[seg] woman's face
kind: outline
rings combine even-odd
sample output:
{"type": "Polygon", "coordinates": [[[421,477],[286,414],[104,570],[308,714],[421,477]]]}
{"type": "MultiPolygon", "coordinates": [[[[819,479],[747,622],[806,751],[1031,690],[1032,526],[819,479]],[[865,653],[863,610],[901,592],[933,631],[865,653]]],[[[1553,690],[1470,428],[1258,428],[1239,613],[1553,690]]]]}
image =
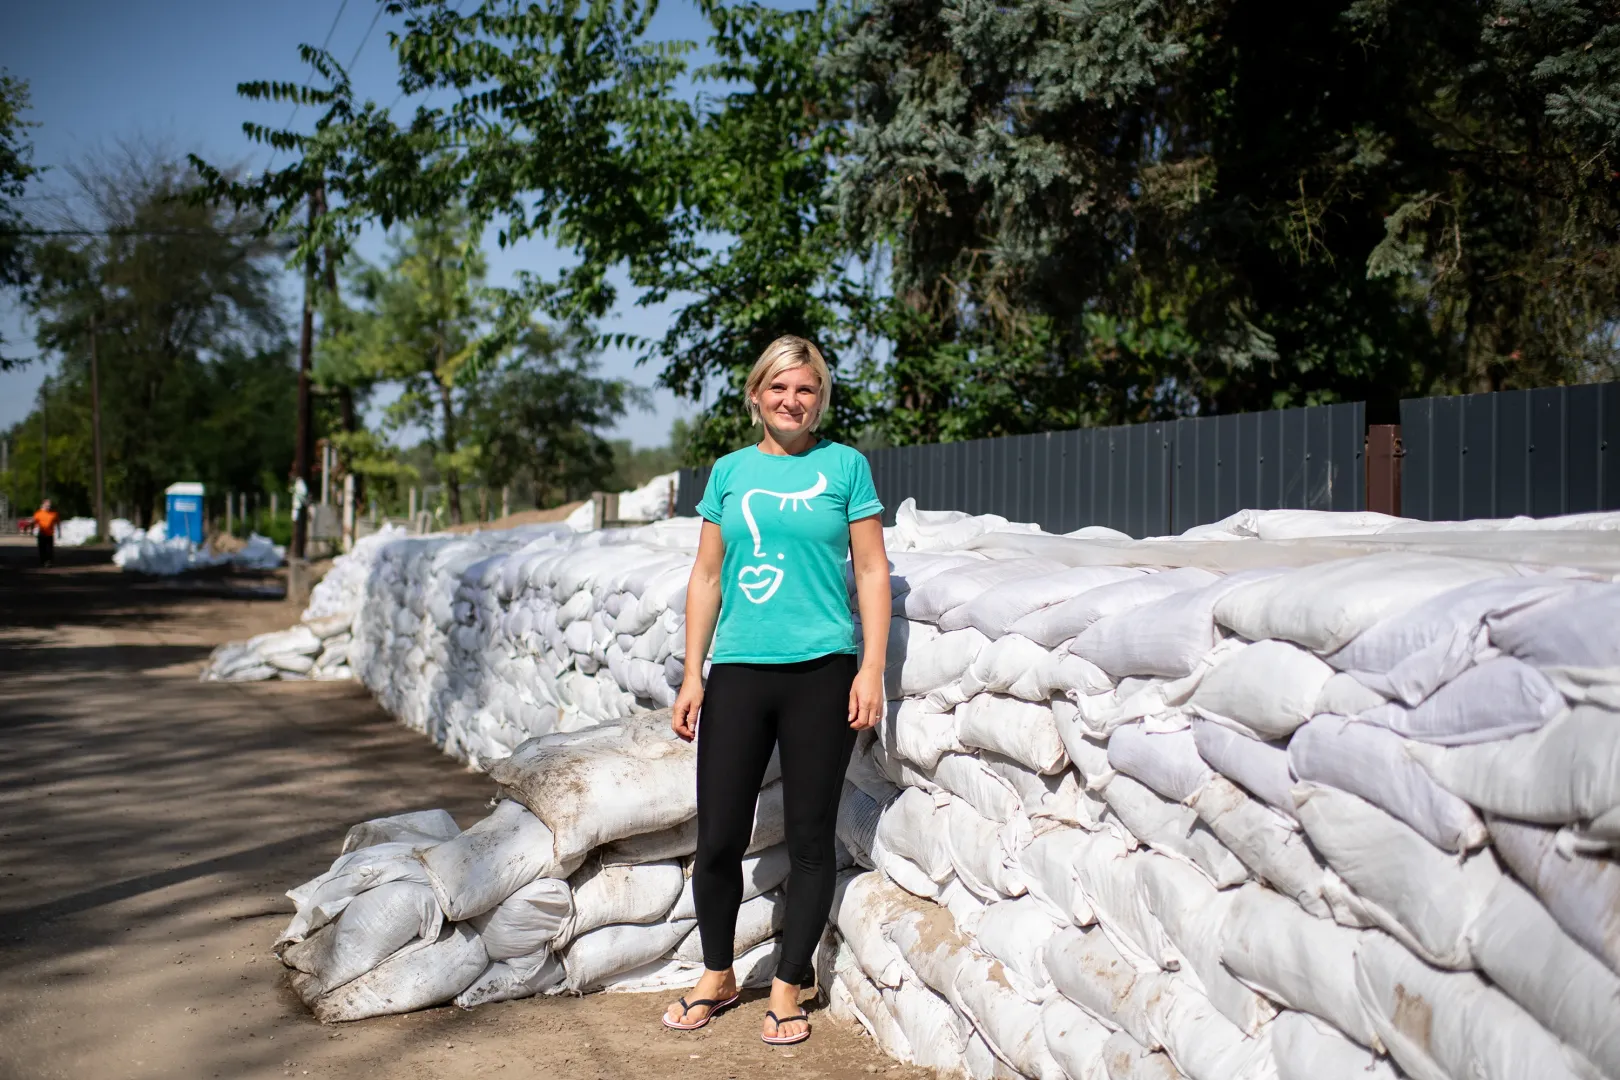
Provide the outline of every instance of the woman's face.
{"type": "Polygon", "coordinates": [[[794,436],[808,432],[815,420],[820,394],[819,382],[810,367],[801,365],[782,371],[762,387],[757,400],[761,415],[765,423],[781,435],[794,436]]]}

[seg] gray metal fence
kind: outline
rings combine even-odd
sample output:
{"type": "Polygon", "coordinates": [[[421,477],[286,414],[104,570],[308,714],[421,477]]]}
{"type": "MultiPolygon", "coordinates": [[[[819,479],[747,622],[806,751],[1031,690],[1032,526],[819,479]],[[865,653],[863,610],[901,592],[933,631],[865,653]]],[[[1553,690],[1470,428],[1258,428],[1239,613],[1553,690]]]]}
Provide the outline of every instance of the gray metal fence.
{"type": "MultiPolygon", "coordinates": [[[[1363,509],[1365,494],[1363,404],[1356,403],[888,449],[867,454],[889,524],[900,501],[911,496],[921,509],[955,509],[1035,522],[1050,532],[1067,532],[1088,525],[1105,525],[1138,537],[1173,534],[1245,508],[1363,509]]],[[[683,469],[678,482],[677,514],[693,514],[710,470],[683,469]]]]}
{"type": "Polygon", "coordinates": [[[1402,475],[1401,511],[1405,516],[1434,520],[1524,515],[1540,517],[1620,508],[1620,384],[1610,383],[1402,401],[1401,405],[1402,475]]]}

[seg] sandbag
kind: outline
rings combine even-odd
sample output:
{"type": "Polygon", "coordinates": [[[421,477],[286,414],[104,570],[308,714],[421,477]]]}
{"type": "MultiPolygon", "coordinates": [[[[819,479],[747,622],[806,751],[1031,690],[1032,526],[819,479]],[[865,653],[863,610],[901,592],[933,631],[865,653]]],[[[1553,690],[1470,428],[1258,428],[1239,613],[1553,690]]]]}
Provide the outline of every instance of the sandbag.
{"type": "Polygon", "coordinates": [[[1620,666],[1620,590],[1620,585],[1580,582],[1548,600],[1487,618],[1491,645],[1538,668],[1561,667],[1600,669],[1620,666]]]}
{"type": "Polygon", "coordinates": [[[1554,825],[1594,818],[1620,805],[1620,714],[1594,705],[1580,705],[1569,710],[1536,732],[1496,742],[1453,747],[1412,744],[1405,749],[1444,788],[1482,810],[1520,820],[1554,825]]]}
{"type": "Polygon", "coordinates": [[[1217,575],[1195,567],[1182,567],[1124,579],[1088,590],[1072,598],[1034,612],[1014,622],[1007,630],[1052,648],[1075,637],[1101,618],[1138,608],[1180,591],[1202,587],[1218,580],[1217,575]]]}
{"type": "Polygon", "coordinates": [[[490,910],[523,886],[541,877],[563,877],[567,861],[556,858],[552,831],[523,805],[503,799],[494,812],[456,837],[423,852],[419,856],[441,907],[448,918],[458,922],[490,910]]]}
{"type": "Polygon", "coordinates": [[[1405,823],[1438,848],[1459,853],[1478,848],[1486,842],[1485,826],[1468,804],[1443,788],[1406,752],[1408,741],[1386,728],[1333,716],[1318,716],[1294,734],[1287,748],[1287,759],[1299,781],[1312,782],[1350,792],[1405,823]]]}
{"type": "Polygon", "coordinates": [[[1031,897],[1045,908],[1050,915],[1064,923],[1082,926],[1095,922],[1095,915],[1080,884],[1075,864],[1079,849],[1090,842],[1090,834],[1081,828],[1051,828],[1037,836],[1019,854],[1019,870],[1031,897]]]}
{"type": "Polygon", "coordinates": [[[1352,1042],[1336,1029],[1305,1013],[1288,1010],[1280,1014],[1269,1027],[1273,1056],[1276,1064],[1278,1080],[1400,1080],[1388,1062],[1352,1042]]]}
{"type": "Polygon", "coordinates": [[[455,997],[454,1003],[465,1010],[479,1005],[522,998],[545,993],[561,986],[566,978],[565,968],[553,952],[547,949],[537,954],[491,963],[473,983],[455,997]]]}
{"type": "Polygon", "coordinates": [[[1325,683],[1317,698],[1316,713],[1350,717],[1384,704],[1389,700],[1388,696],[1369,688],[1351,674],[1344,672],[1337,672],[1325,683]]]}
{"type": "Polygon", "coordinates": [[[1104,585],[1141,576],[1145,571],[1134,567],[1097,566],[1071,568],[1029,579],[1017,579],[987,590],[971,601],[947,613],[941,620],[942,627],[949,630],[972,625],[993,641],[1011,632],[1011,627],[1025,617],[1104,585]]]}
{"type": "Polygon", "coordinates": [[[1016,790],[1008,781],[989,768],[981,758],[967,754],[946,754],[929,776],[933,784],[968,804],[982,817],[998,823],[1009,823],[1022,814],[1022,803],[1016,790]]]}
{"type": "Polygon", "coordinates": [[[1331,918],[1331,911],[1322,896],[1322,869],[1302,838],[1284,818],[1248,796],[1224,777],[1214,776],[1188,803],[1226,849],[1232,852],[1260,880],[1294,901],[1303,909],[1321,918],[1331,918]]]}
{"type": "Polygon", "coordinates": [[[549,948],[568,924],[574,912],[573,898],[567,881],[543,877],[519,889],[499,905],[469,921],[483,939],[490,961],[498,961],[531,956],[549,948]]]}
{"type": "Polygon", "coordinates": [[[901,961],[894,971],[902,975],[909,970],[935,992],[949,999],[954,987],[958,970],[971,953],[970,941],[960,933],[953,917],[946,908],[934,904],[921,903],[902,911],[881,927],[879,933],[894,952],[893,956],[884,953],[881,962],[885,968],[898,956],[901,961]]]}
{"type": "Polygon", "coordinates": [[[1115,775],[1102,790],[1110,808],[1133,836],[1162,853],[1188,861],[1206,874],[1217,887],[1228,887],[1249,879],[1249,871],[1215,836],[1191,808],[1165,799],[1131,778],[1115,775]]]}
{"type": "Polygon", "coordinates": [[[415,1011],[448,1002],[472,984],[489,964],[480,937],[466,924],[447,925],[434,943],[397,954],[362,976],[313,1001],[312,1008],[317,1018],[326,1024],[415,1011]]]}
{"type": "Polygon", "coordinates": [[[934,882],[943,882],[954,872],[941,821],[937,821],[935,799],[919,788],[905,788],[898,799],[886,808],[877,826],[877,837],[886,849],[914,863],[934,882]]]}
{"type": "Polygon", "coordinates": [[[1146,1049],[1124,1030],[1112,1032],[1102,1049],[1102,1063],[1108,1080],[1183,1080],[1183,1075],[1165,1053],[1146,1049]]]}
{"type": "Polygon", "coordinates": [[[1189,704],[1203,717],[1232,725],[1261,739],[1283,739],[1313,716],[1321,691],[1334,671],[1319,658],[1287,642],[1262,639],[1230,655],[1204,676],[1189,704]]]}
{"type": "Polygon", "coordinates": [[[1620,977],[1565,933],[1541,904],[1518,883],[1506,876],[1500,878],[1482,913],[1469,929],[1470,952],[1491,982],[1551,1032],[1610,1076],[1620,1075],[1620,1028],[1614,1021],[1620,1014],[1620,977]]]}
{"type": "MultiPolygon", "coordinates": [[[[786,844],[779,844],[761,851],[745,856],[741,864],[743,890],[741,899],[745,902],[774,889],[786,881],[791,869],[791,860],[786,844]]],[[[695,904],[691,878],[684,881],[679,897],[666,917],[672,920],[695,918],[695,904]]]]}
{"type": "Polygon", "coordinates": [[[1181,591],[1137,608],[1103,617],[1079,634],[1069,649],[1114,676],[1156,675],[1174,679],[1191,675],[1222,638],[1213,616],[1218,599],[1248,584],[1276,575],[1276,570],[1257,570],[1234,574],[1201,588],[1181,591]]]}
{"type": "Polygon", "coordinates": [[[1294,820],[1294,807],[1291,791],[1294,781],[1290,768],[1288,748],[1260,741],[1208,720],[1196,718],[1190,721],[1196,748],[1203,759],[1216,771],[1239,785],[1290,820],[1294,820]]]}
{"type": "Polygon", "coordinates": [[[1029,823],[1021,815],[1005,825],[983,817],[963,800],[952,798],[942,810],[945,823],[947,842],[957,880],[985,902],[1022,895],[1027,889],[1018,867],[1018,851],[1027,845],[1030,835],[1029,823]]]}
{"type": "Polygon", "coordinates": [[[1198,752],[1192,731],[1186,728],[1167,732],[1150,733],[1140,723],[1121,727],[1110,736],[1107,746],[1108,762],[1112,768],[1139,781],[1165,798],[1178,802],[1191,799],[1214,775],[1198,752]]]}
{"type": "Polygon", "coordinates": [[[1528,885],[1564,931],[1607,965],[1611,971],[1620,973],[1620,865],[1609,859],[1591,858],[1557,851],[1554,830],[1494,817],[1488,825],[1495,852],[1518,879],[1528,885]]]}
{"type": "Polygon", "coordinates": [[[883,988],[878,993],[911,1048],[911,1061],[920,1066],[954,1073],[962,1068],[970,1026],[944,999],[916,980],[907,978],[899,988],[883,988]]]}
{"type": "Polygon", "coordinates": [[[965,697],[987,692],[1006,694],[1026,701],[1044,703],[1053,693],[1074,690],[1087,693],[1111,688],[1114,680],[1089,662],[1067,653],[1056,654],[1048,648],[1016,634],[1007,634],[987,645],[972,662],[960,681],[960,694],[965,697]]]}
{"type": "Polygon", "coordinates": [[[1071,928],[1059,931],[1048,944],[1044,959],[1052,982],[1062,995],[1108,1026],[1126,1031],[1138,1043],[1148,1050],[1160,1049],[1159,1040],[1149,1021],[1149,1000],[1163,988],[1166,978],[1162,973],[1140,973],[1135,965],[1121,954],[1106,934],[1099,929],[1071,928]]]}
{"type": "Polygon", "coordinates": [[[885,1054],[901,1061],[913,1061],[913,1051],[909,1041],[885,1002],[878,987],[865,977],[846,946],[840,945],[834,965],[834,985],[840,994],[832,1000],[835,1015],[846,1013],[863,1027],[885,1054]]]}
{"type": "Polygon", "coordinates": [[[1246,1036],[1228,1020],[1195,988],[1183,980],[1160,976],[1165,985],[1149,1001],[1149,1024],[1177,1068],[1192,1080],[1274,1080],[1275,1075],[1268,1033],[1263,1029],[1255,1038],[1246,1036]]]}
{"type": "Polygon", "coordinates": [[[691,931],[694,922],[683,920],[642,925],[606,925],[577,937],[561,954],[567,977],[565,985],[570,992],[581,993],[596,989],[615,977],[657,960],[665,955],[691,931]]]}
{"type": "Polygon", "coordinates": [[[1565,709],[1564,697],[1542,673],[1520,661],[1504,655],[1468,669],[1415,707],[1390,702],[1361,713],[1358,719],[1387,728],[1411,739],[1442,745],[1460,745],[1501,740],[1540,729],[1565,709]]]}
{"type": "Polygon", "coordinates": [[[1371,932],[1352,930],[1306,914],[1287,900],[1263,888],[1251,885],[1235,892],[1221,936],[1220,953],[1222,961],[1233,974],[1280,1005],[1318,1016],[1362,1045],[1377,1050],[1382,1048],[1374,1029],[1362,1013],[1360,994],[1355,983],[1355,955],[1371,932]]]}
{"type": "Polygon", "coordinates": [[[886,689],[888,698],[923,696],[957,684],[967,672],[971,664],[988,644],[988,639],[975,629],[968,628],[932,637],[918,632],[913,624],[912,639],[896,665],[892,662],[886,673],[886,689]]]}
{"type": "Polygon", "coordinates": [[[413,812],[374,819],[352,826],[345,836],[341,850],[343,854],[382,843],[401,842],[416,844],[424,847],[454,838],[461,830],[447,811],[440,809],[413,812]]]}
{"type": "Polygon", "coordinates": [[[979,694],[956,708],[957,736],[964,745],[998,752],[1042,774],[1057,773],[1067,766],[1068,759],[1049,706],[992,694],[979,694]]]}
{"type": "Polygon", "coordinates": [[[297,905],[295,915],[276,940],[275,946],[299,941],[336,918],[358,896],[387,882],[412,881],[426,886],[430,880],[424,865],[414,856],[415,844],[403,842],[369,846],[340,856],[325,873],[285,893],[297,905]]]}
{"type": "Polygon", "coordinates": [[[1409,610],[1431,597],[1473,582],[1512,575],[1508,567],[1480,561],[1408,552],[1390,552],[1320,563],[1263,580],[1249,582],[1218,599],[1214,614],[1219,623],[1253,642],[1271,638],[1291,641],[1322,655],[1334,652],[1378,622],[1409,610]]]}
{"type": "Polygon", "coordinates": [[[832,919],[865,975],[880,987],[898,987],[905,973],[906,965],[899,951],[884,934],[885,925],[928,903],[910,895],[886,880],[881,873],[869,873],[840,876],[832,910],[832,919]]]}
{"type": "Polygon", "coordinates": [[[965,750],[958,736],[956,712],[928,712],[920,698],[907,698],[902,701],[890,702],[878,730],[878,740],[890,754],[897,754],[919,768],[926,770],[934,769],[943,754],[965,750]]]}
{"type": "Polygon", "coordinates": [[[437,940],[444,918],[430,888],[416,882],[396,881],[382,884],[357,896],[334,921],[282,952],[282,961],[312,977],[316,993],[324,994],[368,972],[413,942],[425,945],[437,940]]]}
{"type": "Polygon", "coordinates": [[[856,860],[868,869],[874,868],[871,858],[881,809],[877,802],[846,780],[835,819],[835,835],[856,860]]]}
{"type": "Polygon", "coordinates": [[[595,862],[589,863],[571,878],[573,915],[557,940],[559,951],[576,938],[600,927],[615,924],[645,924],[659,921],[667,916],[681,894],[686,880],[681,866],[677,861],[670,860],[631,866],[605,866],[595,862]]]}
{"type": "Polygon", "coordinates": [[[1041,1008],[1041,1025],[1048,1052],[1061,1067],[1068,1080],[1108,1080],[1102,1057],[1110,1034],[1110,1029],[1062,996],[1053,996],[1041,1008]]]}
{"type": "Polygon", "coordinates": [[[1184,960],[1147,906],[1147,897],[1138,884],[1137,867],[1145,856],[1130,852],[1122,839],[1100,832],[1075,850],[1074,865],[1079,886],[1103,930],[1123,955],[1144,972],[1178,969],[1184,960]]]}
{"type": "Polygon", "coordinates": [[[1459,864],[1456,858],[1433,846],[1407,826],[1356,796],[1330,788],[1302,783],[1296,798],[1301,822],[1315,847],[1364,903],[1368,916],[1424,959],[1440,967],[1459,969],[1473,966],[1465,933],[1483,909],[1501,873],[1489,851],[1477,853],[1459,864]]]}
{"type": "Polygon", "coordinates": [[[957,971],[954,995],[950,998],[968,1018],[996,1056],[1023,1076],[1039,1080],[1068,1080],[1063,1069],[1052,1057],[1046,1046],[1039,1006],[1029,1001],[1011,987],[1000,964],[986,957],[972,953],[957,971]]]}
{"type": "Polygon", "coordinates": [[[1222,964],[1221,955],[1225,926],[1235,894],[1234,890],[1217,891],[1204,876],[1183,862],[1151,853],[1137,860],[1136,877],[1148,910],[1183,959],[1197,983],[1212,1004],[1245,1035],[1254,1035],[1277,1012],[1270,1002],[1242,983],[1222,964]]]}
{"type": "MultiPolygon", "coordinates": [[[[1033,581],[1064,570],[1061,564],[1042,559],[1011,559],[975,563],[950,568],[911,588],[904,602],[905,617],[910,620],[939,623],[946,613],[970,602],[992,588],[1025,579],[1033,581]]],[[[957,620],[957,630],[970,624],[966,618],[957,620]]]]}
{"type": "Polygon", "coordinates": [[[1390,939],[1374,934],[1365,938],[1357,950],[1356,984],[1371,1024],[1392,1059],[1411,1080],[1577,1080],[1591,1080],[1596,1070],[1576,1052],[1562,1045],[1523,1010],[1475,974],[1444,972],[1427,966],[1390,939]]]}
{"type": "Polygon", "coordinates": [[[1050,982],[1042,957],[1046,944],[1059,929],[1068,924],[1068,919],[1059,920],[1034,898],[1027,895],[1018,899],[1002,900],[988,905],[979,922],[975,935],[981,950],[1001,962],[1009,985],[1031,1002],[1038,1004],[1045,999],[1050,982]]]}

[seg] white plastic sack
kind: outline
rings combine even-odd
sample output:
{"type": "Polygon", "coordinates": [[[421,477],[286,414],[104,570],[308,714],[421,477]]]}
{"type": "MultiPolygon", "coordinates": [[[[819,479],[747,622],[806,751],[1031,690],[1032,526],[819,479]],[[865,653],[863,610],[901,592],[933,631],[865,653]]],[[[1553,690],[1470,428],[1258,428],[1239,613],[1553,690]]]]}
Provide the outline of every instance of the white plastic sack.
{"type": "Polygon", "coordinates": [[[1559,852],[1553,830],[1518,822],[1492,818],[1489,827],[1495,852],[1518,879],[1528,885],[1564,931],[1607,964],[1610,970],[1620,974],[1620,865],[1612,860],[1559,852]]]}
{"type": "Polygon", "coordinates": [[[1041,1008],[1041,1024],[1048,1051],[1063,1070],[1068,1080],[1108,1080],[1102,1057],[1111,1032],[1107,1027],[1062,996],[1053,996],[1041,1008]]]}
{"type": "Polygon", "coordinates": [[[930,783],[967,803],[982,817],[1000,824],[1010,823],[1023,813],[1021,800],[1015,788],[976,755],[964,754],[945,754],[929,775],[930,783]]]}
{"type": "Polygon", "coordinates": [[[1331,918],[1331,910],[1322,895],[1322,870],[1308,846],[1285,818],[1250,797],[1225,778],[1216,775],[1188,802],[1221,843],[1261,880],[1318,918],[1331,918]]]}
{"type": "Polygon", "coordinates": [[[1032,1003],[1010,986],[999,963],[975,954],[962,964],[957,973],[954,1000],[995,1054],[1021,1075],[1036,1080],[1068,1080],[1063,1069],[1052,1057],[1046,1046],[1039,1006],[1032,1003]]]}
{"type": "Polygon", "coordinates": [[[1048,705],[991,694],[979,694],[956,708],[957,736],[964,745],[994,751],[1013,759],[1042,774],[1057,773],[1067,766],[1068,758],[1048,705]]]}
{"type": "Polygon", "coordinates": [[[1278,1080],[1399,1080],[1387,1061],[1345,1038],[1339,1031],[1305,1013],[1288,1010],[1280,1014],[1269,1029],[1278,1080]]]}
{"type": "Polygon", "coordinates": [[[664,956],[690,932],[694,924],[690,920],[639,925],[609,925],[579,936],[561,954],[567,975],[566,988],[580,994],[600,987],[615,977],[648,964],[664,956]]]}
{"type": "Polygon", "coordinates": [[[1316,702],[1316,713],[1344,716],[1354,716],[1383,704],[1388,700],[1387,696],[1370,689],[1351,674],[1340,672],[1333,675],[1324,685],[1316,702]]]}
{"type": "Polygon", "coordinates": [[[429,887],[415,882],[396,881],[382,884],[357,896],[334,921],[284,951],[283,962],[311,976],[317,993],[325,993],[368,972],[412,942],[429,943],[437,939],[444,918],[429,887]]]}
{"type": "Polygon", "coordinates": [[[1433,845],[1444,850],[1458,853],[1480,847],[1486,842],[1485,827],[1469,805],[1440,786],[1407,752],[1408,741],[1385,728],[1333,716],[1319,716],[1296,732],[1288,746],[1287,757],[1298,780],[1317,783],[1353,793],[1410,826],[1433,845]]]}
{"type": "Polygon", "coordinates": [[[554,953],[547,949],[540,954],[491,963],[477,979],[454,999],[455,1005],[469,1010],[479,1005],[527,997],[548,992],[562,985],[566,977],[565,969],[554,953]]]}
{"type": "Polygon", "coordinates": [[[1416,706],[1408,707],[1393,701],[1362,713],[1358,719],[1388,728],[1411,739],[1443,745],[1458,745],[1494,741],[1538,730],[1565,710],[1565,699],[1544,675],[1519,660],[1504,655],[1472,667],[1416,706]]]}
{"type": "Polygon", "coordinates": [[[1101,1059],[1108,1080],[1183,1080],[1184,1076],[1165,1053],[1145,1048],[1123,1029],[1112,1033],[1104,1044],[1101,1059]]]}
{"type": "Polygon", "coordinates": [[[665,919],[682,892],[686,880],[680,863],[670,860],[630,866],[605,866],[591,862],[571,878],[573,915],[558,942],[559,950],[568,942],[599,927],[615,924],[646,924],[665,919]]]}
{"type": "Polygon", "coordinates": [[[519,889],[495,908],[470,920],[484,942],[487,953],[492,962],[531,956],[549,948],[573,915],[572,897],[567,881],[550,878],[542,878],[519,889]]]}
{"type": "MultiPolygon", "coordinates": [[[[1045,559],[1014,559],[981,562],[952,568],[930,578],[924,583],[912,587],[903,603],[905,617],[911,620],[938,623],[946,613],[970,602],[991,588],[1024,579],[1033,579],[1059,572],[1064,569],[1060,564],[1045,559]]],[[[968,621],[964,619],[957,628],[968,625],[968,621]]]]}
{"type": "Polygon", "coordinates": [[[1089,843],[1077,847],[1074,858],[1075,871],[1081,889],[1104,932],[1124,956],[1141,971],[1175,970],[1181,967],[1183,958],[1166,935],[1163,927],[1148,908],[1147,896],[1138,883],[1137,868],[1145,856],[1130,853],[1124,842],[1106,832],[1092,835],[1089,843]]]}
{"type": "Polygon", "coordinates": [[[1005,825],[983,817],[963,800],[952,798],[943,810],[948,845],[957,879],[981,900],[987,903],[1003,897],[1016,897],[1028,890],[1018,869],[1018,851],[1028,844],[1030,832],[1027,820],[1020,816],[1005,825]]]}
{"type": "Polygon", "coordinates": [[[407,842],[427,846],[454,838],[461,831],[447,811],[440,809],[413,812],[369,820],[351,827],[345,836],[341,851],[346,853],[378,844],[392,842],[407,842]]]}
{"type": "Polygon", "coordinates": [[[968,628],[933,637],[912,629],[911,638],[902,655],[891,662],[886,674],[886,687],[889,698],[921,696],[952,686],[960,681],[989,640],[975,629],[968,628]]]}
{"type": "Polygon", "coordinates": [[[1191,675],[1222,638],[1213,616],[1218,600],[1234,591],[1275,576],[1277,571],[1259,570],[1235,574],[1203,587],[1174,593],[1151,603],[1099,619],[1076,637],[1069,649],[1114,676],[1149,675],[1177,678],[1191,675]]]}
{"type": "Polygon", "coordinates": [[[1160,1049],[1160,1043],[1149,1021],[1149,1001],[1164,985],[1166,977],[1161,973],[1140,973],[1136,965],[1123,956],[1108,937],[1099,929],[1070,928],[1059,932],[1048,944],[1044,959],[1053,984],[1065,997],[1111,1028],[1124,1030],[1147,1050],[1160,1049]]]}
{"type": "Polygon", "coordinates": [[[1268,1033],[1264,1029],[1255,1037],[1246,1036],[1228,1020],[1195,988],[1184,980],[1162,977],[1165,985],[1149,1001],[1149,1023],[1171,1060],[1191,1080],[1276,1080],[1268,1033]]]}
{"type": "Polygon", "coordinates": [[[1201,757],[1216,771],[1242,786],[1250,793],[1290,819],[1295,818],[1291,789],[1295,780],[1290,771],[1289,751],[1282,746],[1257,740],[1211,721],[1196,717],[1191,723],[1196,747],[1201,757]]]}
{"type": "Polygon", "coordinates": [[[458,922],[491,910],[520,888],[541,877],[561,877],[559,862],[554,858],[552,833],[537,817],[515,801],[503,800],[493,813],[453,839],[424,851],[420,856],[434,893],[447,917],[458,922]]]}
{"type": "Polygon", "coordinates": [[[944,822],[936,817],[935,799],[921,789],[907,788],[885,810],[877,828],[877,838],[887,850],[908,860],[917,866],[934,882],[943,882],[954,872],[943,829],[944,822]]]}
{"type": "Polygon", "coordinates": [[[392,956],[368,973],[313,1001],[312,1008],[317,1018],[326,1024],[415,1011],[448,1002],[472,984],[489,964],[480,938],[470,927],[460,924],[445,927],[437,942],[392,956]]]}
{"type": "Polygon", "coordinates": [[[1262,640],[1232,654],[1206,674],[1191,699],[1191,706],[1206,718],[1232,724],[1262,739],[1284,739],[1313,716],[1321,690],[1334,672],[1324,661],[1284,641],[1262,640]]]}
{"type": "Polygon", "coordinates": [[[1045,999],[1050,982],[1043,959],[1046,944],[1069,920],[1055,918],[1039,901],[1027,895],[1017,899],[1003,900],[988,905],[978,924],[976,936],[980,949],[1001,962],[1008,983],[1028,1000],[1038,1004],[1045,999]]]}
{"type": "Polygon", "coordinates": [[[943,754],[965,750],[957,734],[956,715],[954,711],[941,713],[927,711],[920,698],[907,698],[897,702],[891,700],[878,730],[878,739],[889,753],[898,755],[919,768],[929,770],[934,768],[943,754]]]}
{"type": "Polygon", "coordinates": [[[833,921],[865,975],[880,987],[898,987],[905,973],[906,965],[899,951],[884,934],[884,927],[910,911],[918,910],[929,902],[915,898],[886,880],[881,873],[869,873],[840,877],[832,911],[833,921]]]}
{"type": "Polygon", "coordinates": [[[1059,827],[1049,829],[1034,838],[1019,856],[1020,873],[1032,898],[1043,906],[1050,915],[1064,923],[1082,926],[1095,922],[1095,915],[1080,884],[1075,861],[1079,850],[1091,841],[1090,834],[1083,829],[1059,827]]]}
{"type": "Polygon", "coordinates": [[[1165,798],[1180,802],[1191,799],[1214,775],[1198,752],[1192,731],[1185,728],[1169,732],[1151,733],[1138,723],[1121,727],[1110,736],[1107,746],[1108,762],[1112,768],[1141,782],[1165,798]]]}
{"type": "Polygon", "coordinates": [[[1620,665],[1620,585],[1581,583],[1553,599],[1488,619],[1490,641],[1495,647],[1536,667],[1612,668],[1620,665]]]}
{"type": "Polygon", "coordinates": [[[1193,567],[1182,567],[1129,578],[1088,590],[1062,602],[1035,611],[1011,624],[1008,630],[1050,647],[1075,637],[1100,619],[1121,612],[1132,610],[1161,599],[1179,591],[1198,588],[1218,580],[1218,575],[1193,567]]]}
{"type": "Polygon", "coordinates": [[[1165,799],[1129,777],[1115,776],[1102,791],[1110,808],[1132,835],[1162,853],[1188,861],[1202,871],[1219,887],[1230,887],[1248,879],[1249,871],[1218,839],[1191,808],[1165,799]]]}
{"type": "Polygon", "coordinates": [[[1027,579],[1013,580],[986,591],[972,601],[947,613],[941,623],[946,630],[972,625],[993,641],[1010,632],[1012,626],[1033,613],[1046,609],[1101,586],[1140,576],[1144,571],[1133,567],[1096,566],[1071,568],[1027,579]]]}

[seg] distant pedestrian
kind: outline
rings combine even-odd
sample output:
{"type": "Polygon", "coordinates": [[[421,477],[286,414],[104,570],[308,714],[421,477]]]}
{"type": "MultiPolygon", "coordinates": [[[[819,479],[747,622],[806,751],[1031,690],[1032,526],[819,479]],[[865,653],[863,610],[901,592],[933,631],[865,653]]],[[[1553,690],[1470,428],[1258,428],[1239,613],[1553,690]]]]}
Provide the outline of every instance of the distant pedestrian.
{"type": "Polygon", "coordinates": [[[54,509],[50,499],[45,499],[38,510],[32,515],[38,547],[40,567],[51,566],[54,560],[54,542],[60,516],[54,509]]]}

